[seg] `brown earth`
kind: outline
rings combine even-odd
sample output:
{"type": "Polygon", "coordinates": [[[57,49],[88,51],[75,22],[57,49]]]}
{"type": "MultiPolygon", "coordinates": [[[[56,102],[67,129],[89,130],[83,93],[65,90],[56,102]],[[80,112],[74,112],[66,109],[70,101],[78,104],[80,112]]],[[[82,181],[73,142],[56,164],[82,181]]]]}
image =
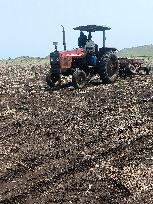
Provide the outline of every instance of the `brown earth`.
{"type": "Polygon", "coordinates": [[[153,86],[152,75],[148,76],[138,76],[131,79],[119,79],[115,84],[109,85],[96,85],[90,84],[82,90],[73,90],[71,91],[67,88],[52,91],[46,89],[45,79],[45,75],[48,69],[48,65],[34,64],[12,63],[0,64],[0,172],[0,203],[10,204],[21,203],[29,204],[34,203],[67,204],[72,203],[85,204],[83,203],[100,204],[120,204],[124,203],[137,204],[141,204],[153,203],[153,138],[152,134],[153,126],[153,86]]]}

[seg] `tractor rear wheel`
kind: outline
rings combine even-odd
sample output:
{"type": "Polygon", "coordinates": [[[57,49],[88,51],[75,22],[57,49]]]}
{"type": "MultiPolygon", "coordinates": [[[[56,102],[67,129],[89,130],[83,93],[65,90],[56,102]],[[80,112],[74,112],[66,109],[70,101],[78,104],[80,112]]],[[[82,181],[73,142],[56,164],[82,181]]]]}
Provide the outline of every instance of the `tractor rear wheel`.
{"type": "Polygon", "coordinates": [[[46,76],[46,81],[48,86],[50,87],[54,87],[59,80],[60,82],[60,75],[58,74],[53,74],[49,72],[46,76]]]}
{"type": "Polygon", "coordinates": [[[112,53],[107,53],[109,54],[105,54],[101,59],[99,65],[99,71],[100,79],[101,79],[103,83],[111,83],[115,82],[115,81],[117,78],[119,71],[119,66],[118,59],[116,55],[112,53]]]}
{"type": "Polygon", "coordinates": [[[77,69],[73,74],[72,77],[72,82],[74,87],[80,89],[84,87],[86,83],[86,73],[82,70],[77,69]]]}

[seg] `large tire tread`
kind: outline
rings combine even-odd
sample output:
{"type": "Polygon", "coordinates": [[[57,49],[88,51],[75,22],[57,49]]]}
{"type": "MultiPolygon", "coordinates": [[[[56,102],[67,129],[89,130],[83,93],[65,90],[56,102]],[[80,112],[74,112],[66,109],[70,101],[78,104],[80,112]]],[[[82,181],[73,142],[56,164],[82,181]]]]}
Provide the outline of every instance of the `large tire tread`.
{"type": "Polygon", "coordinates": [[[103,83],[114,83],[116,80],[119,73],[119,65],[117,56],[113,53],[108,53],[104,55],[101,59],[99,66],[99,71],[100,79],[101,79],[103,83]],[[113,63],[115,68],[114,73],[112,76],[109,76],[108,71],[108,67],[107,67],[109,62],[112,62],[113,63]]]}

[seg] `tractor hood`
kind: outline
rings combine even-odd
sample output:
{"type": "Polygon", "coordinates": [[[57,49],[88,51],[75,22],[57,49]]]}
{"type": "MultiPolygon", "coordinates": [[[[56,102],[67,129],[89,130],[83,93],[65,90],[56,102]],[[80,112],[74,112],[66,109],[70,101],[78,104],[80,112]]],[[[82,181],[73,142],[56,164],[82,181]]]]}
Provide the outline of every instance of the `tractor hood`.
{"type": "Polygon", "coordinates": [[[68,51],[59,51],[59,56],[62,57],[68,57],[77,58],[81,58],[85,56],[86,52],[83,48],[78,48],[80,49],[76,49],[68,51]]]}
{"type": "Polygon", "coordinates": [[[80,49],[76,49],[68,51],[59,51],[60,67],[63,68],[70,68],[72,63],[72,60],[75,59],[83,58],[86,54],[86,51],[82,48],[78,48],[80,49]]]}

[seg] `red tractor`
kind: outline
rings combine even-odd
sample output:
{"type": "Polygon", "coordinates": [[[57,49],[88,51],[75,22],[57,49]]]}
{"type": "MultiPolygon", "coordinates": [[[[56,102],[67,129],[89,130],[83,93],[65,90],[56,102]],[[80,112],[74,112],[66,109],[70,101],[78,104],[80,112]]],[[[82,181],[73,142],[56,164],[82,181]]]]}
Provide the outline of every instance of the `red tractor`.
{"type": "Polygon", "coordinates": [[[75,88],[82,88],[90,78],[97,74],[100,76],[100,80],[104,83],[113,83],[116,79],[118,75],[119,70],[119,66],[118,59],[115,53],[116,48],[110,48],[105,46],[106,37],[105,36],[105,31],[112,29],[106,26],[86,25],[88,26],[80,26],[73,29],[80,31],[80,35],[78,39],[78,44],[79,48],[68,51],[66,50],[65,35],[64,26],[63,29],[63,39],[64,51],[57,51],[57,42],[54,42],[55,47],[55,51],[50,53],[50,63],[51,67],[49,72],[46,77],[46,81],[49,86],[53,87],[61,82],[61,75],[67,76],[72,75],[72,83],[75,88]],[[98,45],[93,42],[91,34],[96,31],[103,31],[103,47],[98,49],[98,45]],[[85,31],[89,33],[87,37],[84,33],[85,31]]]}

